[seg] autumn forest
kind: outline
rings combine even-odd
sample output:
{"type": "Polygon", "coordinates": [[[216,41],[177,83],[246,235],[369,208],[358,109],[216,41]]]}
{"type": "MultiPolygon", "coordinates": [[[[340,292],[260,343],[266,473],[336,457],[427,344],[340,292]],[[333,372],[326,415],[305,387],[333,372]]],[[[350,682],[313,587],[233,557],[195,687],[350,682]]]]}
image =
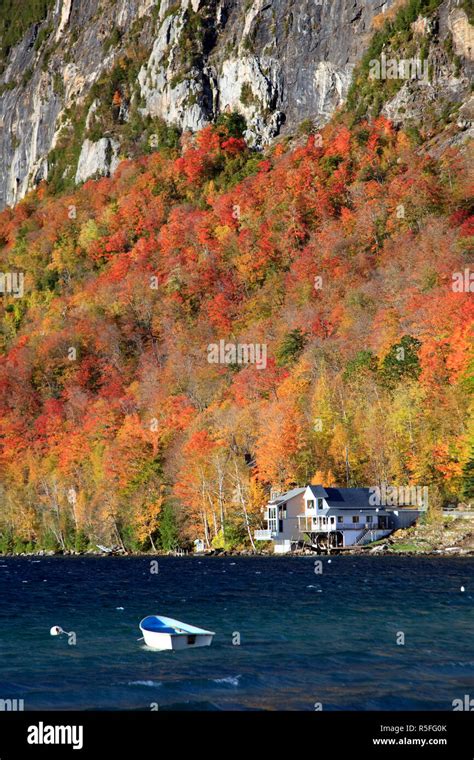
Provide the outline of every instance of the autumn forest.
{"type": "Polygon", "coordinates": [[[468,173],[462,152],[450,149],[438,160],[383,117],[355,124],[341,114],[318,134],[302,135],[290,144],[281,139],[262,155],[246,147],[239,118],[230,113],[196,135],[185,133],[176,144],[160,147],[141,158],[122,161],[112,178],[100,178],[58,195],[46,183],[0,215],[1,271],[23,273],[22,293],[6,293],[1,301],[0,364],[0,551],[59,550],[85,551],[99,543],[134,551],[187,548],[199,537],[210,547],[253,549],[253,531],[263,526],[262,510],[271,489],[311,483],[362,486],[415,484],[429,487],[430,511],[473,498],[472,430],[469,426],[469,332],[474,310],[469,281],[468,239],[474,229],[468,206],[468,173]]]}

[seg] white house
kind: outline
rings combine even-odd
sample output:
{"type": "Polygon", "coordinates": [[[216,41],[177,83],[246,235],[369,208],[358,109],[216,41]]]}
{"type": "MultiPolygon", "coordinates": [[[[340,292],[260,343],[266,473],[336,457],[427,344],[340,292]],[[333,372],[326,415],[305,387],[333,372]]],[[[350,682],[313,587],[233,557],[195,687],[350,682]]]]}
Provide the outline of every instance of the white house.
{"type": "Polygon", "coordinates": [[[197,553],[202,553],[204,552],[206,547],[204,541],[200,538],[198,538],[194,540],[194,552],[197,553]]]}
{"type": "Polygon", "coordinates": [[[273,494],[267,506],[265,514],[268,529],[255,532],[255,540],[273,540],[274,553],[286,553],[300,541],[308,541],[315,549],[342,548],[357,545],[363,545],[383,538],[398,528],[410,526],[415,522],[422,510],[417,506],[394,507],[374,504],[373,489],[365,488],[325,488],[320,485],[310,485],[294,489],[282,494],[273,494]]]}

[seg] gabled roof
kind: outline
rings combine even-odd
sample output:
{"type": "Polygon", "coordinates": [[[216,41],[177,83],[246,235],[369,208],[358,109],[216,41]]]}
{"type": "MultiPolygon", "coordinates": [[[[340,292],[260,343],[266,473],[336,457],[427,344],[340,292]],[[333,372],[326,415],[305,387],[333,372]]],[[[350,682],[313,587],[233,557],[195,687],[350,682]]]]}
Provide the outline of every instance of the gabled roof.
{"type": "Polygon", "coordinates": [[[312,484],[308,486],[308,487],[315,498],[327,498],[327,491],[323,486],[319,485],[312,485],[312,484]]]}
{"type": "Polygon", "coordinates": [[[306,489],[304,486],[299,488],[295,488],[276,497],[270,500],[270,504],[278,504],[289,500],[303,493],[306,489]]]}
{"type": "Polygon", "coordinates": [[[374,489],[368,488],[343,488],[329,487],[325,488],[321,485],[315,485],[311,484],[305,487],[294,488],[270,500],[269,504],[276,505],[288,501],[293,498],[304,493],[309,489],[314,498],[323,498],[329,508],[358,510],[379,509],[383,511],[391,508],[383,505],[378,506],[370,503],[370,497],[374,495],[374,489]]]}

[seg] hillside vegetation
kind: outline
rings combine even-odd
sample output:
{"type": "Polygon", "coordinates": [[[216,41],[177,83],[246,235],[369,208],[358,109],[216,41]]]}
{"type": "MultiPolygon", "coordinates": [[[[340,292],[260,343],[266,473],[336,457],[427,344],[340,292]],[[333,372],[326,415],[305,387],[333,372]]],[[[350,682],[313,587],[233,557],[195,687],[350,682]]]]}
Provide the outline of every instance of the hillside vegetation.
{"type": "Polygon", "coordinates": [[[137,160],[123,161],[113,177],[91,180],[72,192],[55,197],[45,184],[12,209],[0,214],[2,272],[24,272],[24,296],[2,298],[0,377],[0,460],[3,484],[0,499],[0,550],[83,549],[96,542],[122,544],[128,549],[183,547],[200,535],[212,546],[249,546],[270,488],[310,482],[341,485],[416,484],[429,487],[431,509],[473,495],[472,442],[469,438],[469,332],[474,308],[465,277],[472,226],[464,155],[452,151],[437,161],[419,152],[406,135],[383,118],[349,127],[343,118],[291,150],[281,143],[263,158],[246,148],[239,119],[229,114],[219,124],[137,160]],[[226,348],[218,363],[208,361],[219,341],[247,347],[246,364],[226,348]]]}

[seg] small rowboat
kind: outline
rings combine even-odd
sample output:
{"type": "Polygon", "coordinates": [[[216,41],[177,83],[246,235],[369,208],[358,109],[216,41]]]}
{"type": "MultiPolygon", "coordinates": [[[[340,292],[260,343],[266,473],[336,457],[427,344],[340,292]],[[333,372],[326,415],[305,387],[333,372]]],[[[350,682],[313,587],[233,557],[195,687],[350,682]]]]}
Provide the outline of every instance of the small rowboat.
{"type": "Polygon", "coordinates": [[[215,633],[163,616],[147,616],[139,624],[146,645],[151,648],[157,650],[178,650],[195,647],[208,646],[212,643],[212,640],[215,633]]]}

